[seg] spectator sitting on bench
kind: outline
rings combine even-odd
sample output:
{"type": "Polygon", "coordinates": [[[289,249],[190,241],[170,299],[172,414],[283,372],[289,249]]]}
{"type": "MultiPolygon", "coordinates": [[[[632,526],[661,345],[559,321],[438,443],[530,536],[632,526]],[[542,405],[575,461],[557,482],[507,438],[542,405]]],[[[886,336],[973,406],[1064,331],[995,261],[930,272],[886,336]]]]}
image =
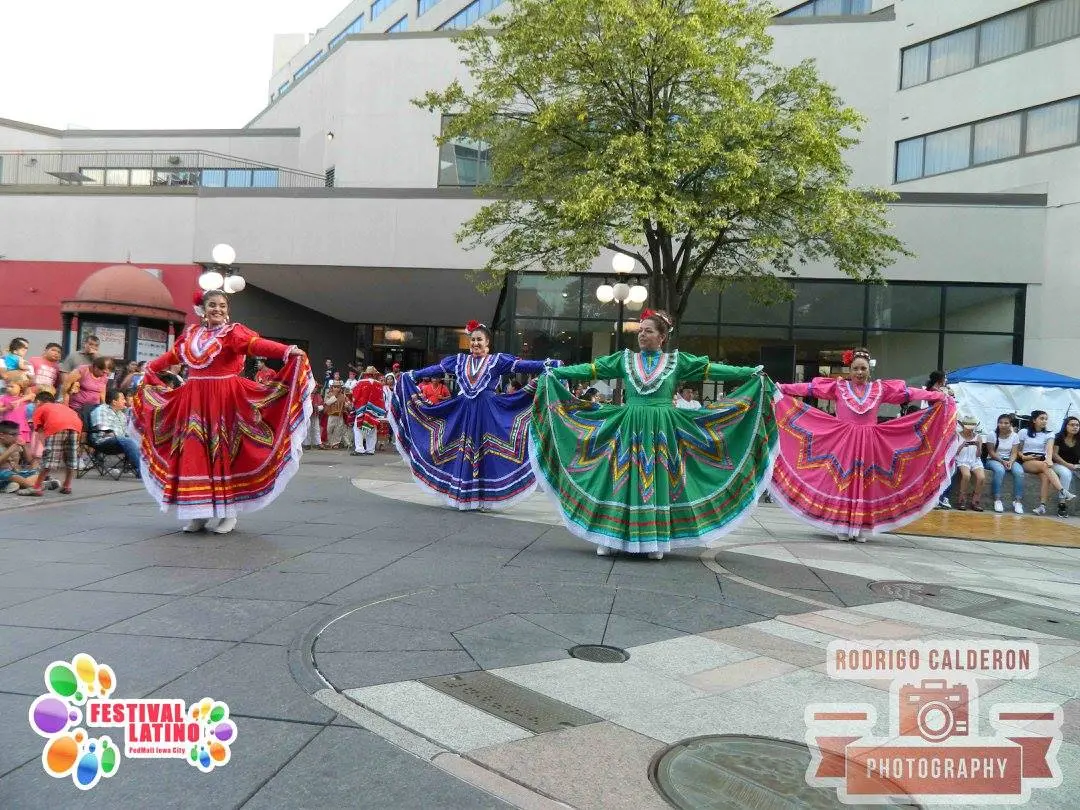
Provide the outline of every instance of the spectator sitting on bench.
{"type": "MultiPolygon", "coordinates": [[[[1071,485],[1074,474],[1080,466],[1080,417],[1070,416],[1065,419],[1059,432],[1054,438],[1053,451],[1053,470],[1057,475],[1065,492],[1071,492],[1071,485]]],[[[1062,517],[1068,517],[1068,509],[1066,500],[1059,500],[1058,515],[1062,517]]]]}
{"type": "Polygon", "coordinates": [[[995,432],[992,436],[987,436],[985,447],[987,456],[986,465],[992,475],[991,487],[994,500],[994,512],[1003,513],[1003,505],[1001,497],[1002,485],[1007,471],[1013,478],[1013,509],[1016,514],[1023,514],[1024,469],[1022,463],[1018,460],[1020,447],[1020,434],[1016,431],[1011,414],[1003,414],[998,417],[995,432]]]}
{"type": "Polygon", "coordinates": [[[1041,516],[1046,513],[1046,501],[1051,485],[1058,492],[1059,502],[1064,503],[1076,498],[1074,494],[1063,488],[1060,480],[1052,467],[1054,452],[1054,434],[1047,431],[1048,416],[1045,411],[1035,410],[1032,414],[1028,428],[1021,433],[1021,444],[1020,459],[1026,472],[1040,477],[1040,503],[1033,513],[1041,516]]]}
{"type": "Polygon", "coordinates": [[[112,389],[106,393],[106,402],[94,408],[90,416],[91,430],[88,441],[95,449],[107,453],[123,453],[138,478],[140,466],[138,443],[127,435],[127,406],[126,397],[122,390],[112,389]]]}
{"type": "Polygon", "coordinates": [[[956,457],[956,462],[960,472],[960,483],[956,508],[963,511],[970,507],[973,511],[982,512],[981,497],[985,479],[985,470],[981,458],[982,440],[977,431],[978,421],[971,417],[964,417],[959,420],[961,428],[959,438],[960,442],[956,457]],[[965,494],[970,484],[970,495],[965,494]]]}

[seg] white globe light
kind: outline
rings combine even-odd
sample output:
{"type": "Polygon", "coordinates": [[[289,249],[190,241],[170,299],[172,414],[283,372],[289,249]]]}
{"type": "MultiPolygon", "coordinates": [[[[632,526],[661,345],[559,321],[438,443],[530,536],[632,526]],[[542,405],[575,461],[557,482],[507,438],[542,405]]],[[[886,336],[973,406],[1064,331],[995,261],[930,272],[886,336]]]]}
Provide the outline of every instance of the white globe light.
{"type": "Polygon", "coordinates": [[[613,286],[613,296],[616,301],[624,303],[629,299],[630,290],[630,286],[624,283],[618,283],[613,286]]]}
{"type": "Polygon", "coordinates": [[[224,278],[221,273],[214,271],[207,271],[200,275],[198,282],[199,286],[205,291],[217,290],[221,288],[224,282],[224,278]]]}
{"type": "Polygon", "coordinates": [[[213,247],[211,254],[214,262],[221,265],[230,265],[236,260],[236,252],[229,244],[218,244],[213,247]]]}
{"type": "Polygon", "coordinates": [[[612,301],[614,297],[613,286],[608,284],[603,284],[598,287],[596,291],[596,298],[602,303],[608,303],[612,301]]]}
{"type": "Polygon", "coordinates": [[[634,304],[642,304],[648,299],[648,289],[642,285],[634,285],[630,288],[629,295],[629,301],[634,304]]]}
{"type": "Polygon", "coordinates": [[[227,293],[236,293],[242,291],[246,286],[246,281],[242,276],[236,275],[225,277],[223,288],[227,293]]]}
{"type": "Polygon", "coordinates": [[[630,273],[636,268],[636,260],[631,256],[621,253],[616,253],[612,259],[612,266],[614,271],[620,273],[630,273]]]}
{"type": "Polygon", "coordinates": [[[644,302],[639,301],[635,301],[632,296],[625,304],[626,308],[632,311],[636,311],[641,309],[644,302]]]}

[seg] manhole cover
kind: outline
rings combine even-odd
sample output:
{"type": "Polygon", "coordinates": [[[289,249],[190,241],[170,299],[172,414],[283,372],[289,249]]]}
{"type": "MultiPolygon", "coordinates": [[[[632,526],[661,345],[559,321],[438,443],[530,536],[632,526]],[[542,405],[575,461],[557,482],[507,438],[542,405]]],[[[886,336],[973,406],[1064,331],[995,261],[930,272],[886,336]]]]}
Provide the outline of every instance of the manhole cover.
{"type": "Polygon", "coordinates": [[[878,581],[869,583],[869,588],[873,593],[912,603],[924,605],[947,611],[966,611],[984,605],[1002,602],[1001,597],[978,593],[942,585],[904,581],[878,581]]]}
{"type": "Polygon", "coordinates": [[[571,657],[582,660],[597,663],[621,663],[627,661],[630,657],[629,653],[622,649],[607,645],[578,645],[568,650],[571,657]]]}
{"type": "MultiPolygon", "coordinates": [[[[746,808],[771,808],[775,810],[854,807],[859,805],[839,805],[836,790],[809,786],[804,780],[812,758],[807,746],[788,741],[762,737],[731,735],[712,735],[682,741],[671,746],[656,757],[650,767],[650,779],[664,798],[679,810],[742,810],[746,808]]],[[[913,804],[883,803],[873,807],[918,807],[913,804]]]]}
{"type": "Polygon", "coordinates": [[[579,709],[483,671],[476,671],[459,674],[421,679],[422,683],[483,711],[538,734],[561,729],[601,722],[600,718],[579,709]]]}

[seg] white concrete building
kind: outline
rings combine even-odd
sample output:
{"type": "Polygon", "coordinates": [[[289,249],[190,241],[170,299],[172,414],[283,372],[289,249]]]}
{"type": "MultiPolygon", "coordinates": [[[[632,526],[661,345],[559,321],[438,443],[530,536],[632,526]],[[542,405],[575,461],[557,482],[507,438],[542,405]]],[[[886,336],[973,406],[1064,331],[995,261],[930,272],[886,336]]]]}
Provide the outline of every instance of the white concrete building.
{"type": "MultiPolygon", "coordinates": [[[[507,350],[576,360],[610,348],[613,311],[594,300],[595,279],[523,276],[498,293],[478,294],[469,276],[485,259],[456,245],[454,231],[481,203],[471,189],[486,170],[486,152],[475,141],[436,147],[440,119],[409,102],[463,74],[452,29],[474,22],[495,0],[358,0],[290,56],[281,40],[267,106],[243,130],[171,132],[55,131],[0,119],[0,274],[8,288],[12,262],[183,264],[206,262],[213,243],[232,243],[250,287],[234,300],[239,315],[271,336],[307,341],[315,355],[419,363],[457,348],[456,327],[471,316],[499,324],[507,350]]],[[[740,363],[766,357],[805,376],[836,365],[842,348],[865,342],[879,357],[878,373],[916,380],[930,370],[1001,360],[1075,373],[1080,352],[1080,324],[1067,304],[1080,290],[1080,0],[814,0],[804,4],[786,0],[773,28],[776,60],[789,64],[813,57],[823,77],[868,118],[861,144],[848,155],[858,184],[889,187],[901,195],[889,212],[897,234],[914,254],[889,268],[889,287],[848,284],[831,266],[812,264],[802,271],[793,303],[762,310],[737,291],[694,299],[681,331],[683,347],[740,363]]],[[[31,327],[0,302],[0,338],[31,327]]],[[[608,271],[608,258],[600,256],[594,270],[608,271]]]]}

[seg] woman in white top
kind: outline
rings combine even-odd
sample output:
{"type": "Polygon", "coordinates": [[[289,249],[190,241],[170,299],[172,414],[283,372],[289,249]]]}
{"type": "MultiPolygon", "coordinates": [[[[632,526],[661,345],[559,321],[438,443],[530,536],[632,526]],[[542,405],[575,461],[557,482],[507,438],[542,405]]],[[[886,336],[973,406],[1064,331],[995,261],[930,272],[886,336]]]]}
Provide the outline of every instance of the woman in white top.
{"type": "Polygon", "coordinates": [[[1051,485],[1057,491],[1061,502],[1066,502],[1077,497],[1069,491],[1064,489],[1052,466],[1054,450],[1054,434],[1047,431],[1048,416],[1046,412],[1036,409],[1032,413],[1029,426],[1021,435],[1020,459],[1026,472],[1038,476],[1040,480],[1040,505],[1033,511],[1040,516],[1046,512],[1045,504],[1051,485]]]}
{"type": "Polygon", "coordinates": [[[1003,513],[1003,504],[1001,498],[1002,485],[1007,472],[1011,474],[1013,482],[1013,509],[1016,514],[1023,514],[1022,502],[1024,486],[1024,467],[1018,460],[1020,445],[1020,436],[1014,429],[1011,414],[1003,414],[998,417],[995,433],[988,436],[986,441],[987,465],[992,474],[991,488],[994,500],[994,512],[1003,513]]]}

